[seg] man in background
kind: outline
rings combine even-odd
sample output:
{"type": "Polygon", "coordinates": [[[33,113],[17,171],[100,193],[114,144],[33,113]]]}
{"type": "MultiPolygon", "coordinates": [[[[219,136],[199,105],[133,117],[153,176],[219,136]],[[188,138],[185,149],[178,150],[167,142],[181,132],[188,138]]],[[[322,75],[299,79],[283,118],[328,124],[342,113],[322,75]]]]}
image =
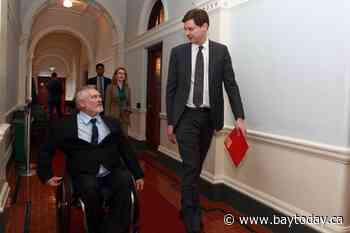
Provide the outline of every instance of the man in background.
{"type": "Polygon", "coordinates": [[[62,89],[61,82],[58,80],[57,73],[53,72],[51,75],[51,79],[49,80],[47,85],[48,95],[48,107],[49,115],[50,119],[53,119],[54,110],[56,110],[56,112],[60,119],[63,116],[61,108],[62,89]]]}
{"type": "Polygon", "coordinates": [[[96,73],[97,75],[95,77],[88,79],[87,84],[90,85],[95,85],[97,90],[101,93],[102,100],[103,104],[104,109],[105,107],[105,101],[106,91],[108,86],[111,82],[111,79],[107,77],[104,76],[104,72],[105,72],[104,66],[102,63],[98,63],[96,66],[96,73]]]}

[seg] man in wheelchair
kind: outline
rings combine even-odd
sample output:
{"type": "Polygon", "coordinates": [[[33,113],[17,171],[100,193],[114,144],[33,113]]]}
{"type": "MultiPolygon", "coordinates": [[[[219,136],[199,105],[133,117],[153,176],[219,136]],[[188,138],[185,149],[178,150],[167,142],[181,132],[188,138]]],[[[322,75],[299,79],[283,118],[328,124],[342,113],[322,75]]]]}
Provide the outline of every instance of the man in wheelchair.
{"type": "Polygon", "coordinates": [[[78,112],[71,117],[60,121],[50,126],[48,142],[42,148],[39,154],[38,161],[38,176],[42,182],[51,186],[56,186],[60,185],[62,181],[62,177],[54,176],[53,174],[51,162],[56,149],[63,151],[66,157],[66,168],[72,179],[73,185],[78,194],[83,200],[86,210],[87,222],[89,233],[123,233],[128,232],[130,221],[131,202],[130,192],[136,187],[137,190],[142,190],[144,185],[143,176],[143,172],[137,160],[134,152],[128,141],[127,136],[123,134],[120,123],[116,119],[100,115],[103,110],[101,95],[93,86],[86,86],[77,92],[75,99],[78,112]],[[101,206],[100,192],[102,186],[109,188],[113,194],[110,203],[110,209],[102,222],[99,213],[101,206]],[[136,186],[129,172],[131,172],[136,181],[136,186]],[[127,169],[123,166],[122,161],[126,164],[127,169]]]}

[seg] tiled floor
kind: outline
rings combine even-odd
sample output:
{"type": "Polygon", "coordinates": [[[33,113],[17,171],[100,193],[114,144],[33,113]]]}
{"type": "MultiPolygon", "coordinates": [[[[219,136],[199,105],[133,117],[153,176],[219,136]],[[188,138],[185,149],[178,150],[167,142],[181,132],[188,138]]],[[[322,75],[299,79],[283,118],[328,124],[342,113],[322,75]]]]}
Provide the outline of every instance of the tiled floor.
{"type": "MultiPolygon", "coordinates": [[[[55,189],[40,183],[37,176],[21,177],[21,185],[18,194],[17,202],[8,208],[8,223],[6,229],[6,233],[21,233],[25,232],[36,233],[57,233],[55,189]],[[31,204],[31,208],[30,222],[28,231],[24,231],[25,211],[27,203],[31,204]]],[[[145,172],[145,188],[149,187],[149,189],[156,190],[158,196],[167,201],[173,212],[179,210],[180,198],[180,180],[174,173],[163,166],[158,162],[156,158],[149,153],[145,152],[140,156],[141,164],[145,172]]],[[[239,217],[239,213],[229,206],[223,203],[212,202],[201,196],[201,201],[204,211],[203,219],[204,223],[204,233],[269,233],[270,231],[259,225],[240,225],[236,223],[230,226],[225,225],[223,221],[224,217],[224,213],[230,213],[239,217]]],[[[9,179],[13,192],[16,181],[14,173],[14,169],[10,169],[9,174],[9,179]]],[[[156,226],[149,226],[150,223],[145,222],[146,232],[141,229],[141,233],[156,233],[156,226]],[[155,229],[154,232],[150,229],[155,229]]],[[[158,200],[146,200],[143,197],[142,201],[149,205],[143,205],[148,208],[149,214],[153,211],[149,202],[153,202],[158,200]]],[[[182,224],[178,219],[169,223],[169,228],[172,228],[171,224],[182,224]]],[[[185,233],[182,225],[176,233],[185,233]]],[[[166,209],[160,211],[166,213],[166,209]]]]}

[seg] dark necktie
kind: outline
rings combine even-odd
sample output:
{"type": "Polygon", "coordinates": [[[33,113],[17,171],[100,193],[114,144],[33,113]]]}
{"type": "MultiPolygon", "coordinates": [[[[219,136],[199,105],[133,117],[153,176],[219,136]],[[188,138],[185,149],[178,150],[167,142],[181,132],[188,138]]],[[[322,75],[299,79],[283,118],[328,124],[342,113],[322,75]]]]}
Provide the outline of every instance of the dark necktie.
{"type": "Polygon", "coordinates": [[[202,105],[203,101],[203,96],[204,76],[204,60],[202,51],[203,47],[204,46],[199,46],[199,47],[196,58],[195,71],[194,89],[193,94],[193,103],[196,107],[200,107],[202,105]]]}
{"type": "Polygon", "coordinates": [[[93,118],[89,121],[92,123],[92,130],[91,143],[94,144],[98,144],[98,129],[96,125],[96,120],[97,119],[93,118]]]}

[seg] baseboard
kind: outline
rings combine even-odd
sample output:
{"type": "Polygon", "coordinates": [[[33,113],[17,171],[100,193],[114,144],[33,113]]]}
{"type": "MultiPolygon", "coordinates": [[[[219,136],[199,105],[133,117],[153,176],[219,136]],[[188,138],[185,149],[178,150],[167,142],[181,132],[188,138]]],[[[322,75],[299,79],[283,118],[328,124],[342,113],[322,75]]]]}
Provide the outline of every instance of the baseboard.
{"type": "Polygon", "coordinates": [[[6,181],[2,181],[4,182],[1,182],[0,199],[0,213],[3,213],[5,209],[6,205],[10,190],[10,188],[7,182],[6,181]]]}
{"type": "Polygon", "coordinates": [[[0,233],[5,233],[6,231],[6,225],[10,219],[8,219],[8,212],[6,208],[6,204],[8,200],[10,189],[10,188],[7,182],[2,180],[3,181],[0,181],[0,221],[0,233]]]}
{"type": "Polygon", "coordinates": [[[16,105],[11,108],[3,115],[4,117],[5,122],[10,122],[12,121],[14,112],[21,109],[22,107],[23,109],[23,105],[20,105],[18,104],[16,105]]]}
{"type": "Polygon", "coordinates": [[[140,135],[135,132],[129,131],[128,133],[129,137],[130,137],[138,141],[145,141],[146,139],[144,135],[140,135]]]}
{"type": "Polygon", "coordinates": [[[178,154],[161,145],[159,145],[158,150],[160,152],[166,155],[179,162],[182,162],[181,158],[177,155],[178,154]]]}
{"type": "MultiPolygon", "coordinates": [[[[223,201],[231,205],[241,213],[248,216],[280,216],[285,217],[292,216],[298,213],[298,215],[311,216],[312,214],[296,208],[263,192],[256,190],[240,182],[233,180],[226,176],[216,177],[207,171],[203,171],[201,175],[201,188],[205,196],[210,199],[216,201],[223,201]]],[[[289,232],[306,233],[314,233],[318,232],[329,233],[350,233],[350,227],[341,227],[337,225],[306,225],[294,224],[290,227],[287,225],[280,224],[278,225],[266,225],[266,227],[277,233],[289,232]]],[[[158,160],[164,165],[179,175],[179,170],[181,166],[181,160],[176,153],[162,146],[159,146],[159,153],[165,154],[158,160]]]]}
{"type": "Polygon", "coordinates": [[[6,179],[6,168],[9,161],[13,153],[13,146],[12,146],[14,142],[14,139],[15,138],[11,139],[9,144],[7,148],[6,149],[5,153],[0,160],[0,179],[6,179]]]}

